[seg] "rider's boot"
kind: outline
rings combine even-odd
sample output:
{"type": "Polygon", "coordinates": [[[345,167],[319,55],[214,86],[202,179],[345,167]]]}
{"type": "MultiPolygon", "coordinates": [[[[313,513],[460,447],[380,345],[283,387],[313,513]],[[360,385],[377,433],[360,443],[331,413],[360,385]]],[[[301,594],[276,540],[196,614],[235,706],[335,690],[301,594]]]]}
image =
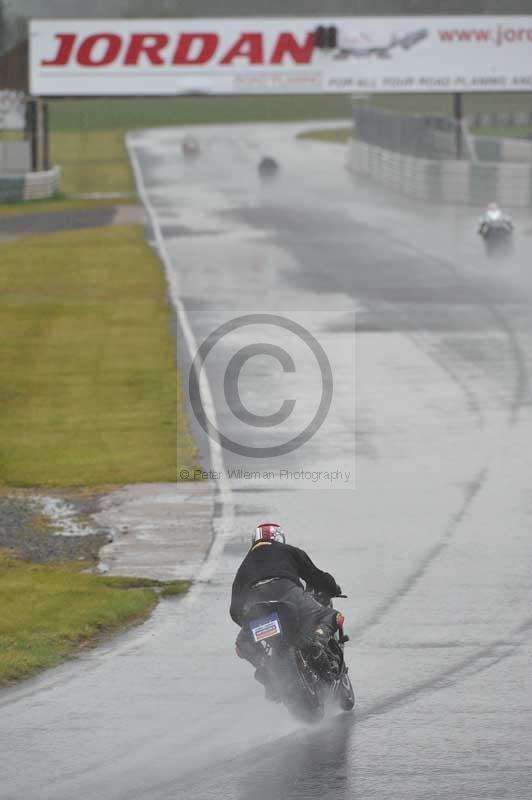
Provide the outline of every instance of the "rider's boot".
{"type": "Polygon", "coordinates": [[[274,687],[271,675],[267,667],[267,662],[262,647],[258,646],[247,638],[243,637],[238,637],[236,644],[236,652],[239,657],[244,659],[251,663],[255,668],[254,678],[265,687],[265,699],[277,702],[280,700],[274,687]]]}
{"type": "Polygon", "coordinates": [[[280,702],[281,700],[272,675],[270,670],[268,667],[267,659],[265,657],[263,661],[256,669],[254,675],[255,679],[264,686],[265,692],[265,698],[270,701],[276,702],[280,702]]]}
{"type": "Polygon", "coordinates": [[[325,669],[329,666],[328,651],[328,644],[330,636],[330,632],[323,627],[321,627],[316,629],[309,651],[311,658],[319,669],[325,669]]]}
{"type": "Polygon", "coordinates": [[[271,675],[265,664],[264,664],[256,668],[254,678],[265,687],[265,699],[275,702],[280,702],[280,698],[274,686],[271,675]]]}

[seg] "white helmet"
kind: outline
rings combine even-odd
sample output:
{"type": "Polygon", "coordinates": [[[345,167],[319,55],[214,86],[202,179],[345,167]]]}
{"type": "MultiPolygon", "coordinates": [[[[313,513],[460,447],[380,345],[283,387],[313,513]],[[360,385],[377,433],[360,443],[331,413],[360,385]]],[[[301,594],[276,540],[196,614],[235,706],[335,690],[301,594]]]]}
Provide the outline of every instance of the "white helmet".
{"type": "Polygon", "coordinates": [[[490,202],[486,210],[486,215],[491,219],[497,219],[502,216],[502,212],[498,204],[494,202],[490,202]]]}
{"type": "Polygon", "coordinates": [[[262,523],[257,526],[252,536],[252,545],[262,540],[276,541],[284,544],[286,542],[286,538],[281,526],[276,523],[272,523],[266,522],[267,523],[262,523]]]}

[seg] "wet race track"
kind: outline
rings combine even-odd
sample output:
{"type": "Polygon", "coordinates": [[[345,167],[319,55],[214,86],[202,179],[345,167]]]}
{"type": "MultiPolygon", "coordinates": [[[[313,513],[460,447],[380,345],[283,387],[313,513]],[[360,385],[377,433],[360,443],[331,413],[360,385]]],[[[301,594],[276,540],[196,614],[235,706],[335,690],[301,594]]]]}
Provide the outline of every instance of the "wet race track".
{"type": "MultiPolygon", "coordinates": [[[[109,798],[252,800],[473,798],[529,800],[532,787],[531,585],[532,460],[531,369],[532,321],[531,222],[523,215],[515,218],[518,235],[514,255],[504,262],[487,261],[475,234],[476,210],[432,208],[393,196],[348,174],[343,147],[295,140],[296,126],[207,127],[196,131],[203,153],[189,162],[181,156],[182,131],[169,129],[134,134],[129,142],[152,215],[151,239],[162,243],[183,304],[180,341],[198,344],[227,320],[263,311],[296,320],[321,341],[331,364],[334,388],[329,416],[315,436],[282,460],[288,471],[357,471],[345,481],[280,480],[272,458],[263,459],[274,475],[267,479],[220,479],[213,526],[216,539],[197,586],[183,603],[164,602],[147,625],[107,646],[0,697],[1,795],[3,800],[59,800],[109,798]],[[255,523],[269,518],[282,522],[293,543],[305,547],[319,566],[332,572],[350,598],[341,602],[351,639],[346,651],[358,699],[354,715],[331,712],[317,728],[298,726],[283,708],[265,702],[248,666],[233,657],[235,629],[227,614],[231,581],[255,523]],[[265,153],[278,158],[282,174],[268,185],[261,184],[255,167],[265,153]]],[[[244,405],[262,414],[273,412],[260,388],[284,378],[274,358],[258,357],[242,367],[244,405]]],[[[235,438],[244,430],[223,405],[218,361],[208,366],[206,412],[214,410],[226,434],[235,438]]],[[[294,435],[313,414],[311,363],[288,385],[303,392],[288,423],[294,435]]],[[[204,457],[220,468],[221,452],[194,426],[204,457]]],[[[256,465],[256,459],[225,451],[223,468],[256,465]]],[[[263,447],[273,431],[248,429],[250,443],[263,447]]],[[[273,331],[274,344],[286,343],[288,334],[273,331]]],[[[185,367],[191,354],[182,346],[185,367]]]]}

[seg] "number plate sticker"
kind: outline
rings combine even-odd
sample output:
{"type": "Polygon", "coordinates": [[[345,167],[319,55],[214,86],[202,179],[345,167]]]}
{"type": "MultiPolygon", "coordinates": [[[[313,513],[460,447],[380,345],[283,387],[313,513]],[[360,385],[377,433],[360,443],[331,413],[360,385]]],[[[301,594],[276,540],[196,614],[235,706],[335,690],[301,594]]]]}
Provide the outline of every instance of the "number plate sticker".
{"type": "Polygon", "coordinates": [[[279,618],[277,613],[275,612],[270,615],[256,620],[252,620],[249,622],[249,626],[252,632],[255,642],[259,642],[267,638],[273,637],[281,634],[281,627],[279,618]]]}

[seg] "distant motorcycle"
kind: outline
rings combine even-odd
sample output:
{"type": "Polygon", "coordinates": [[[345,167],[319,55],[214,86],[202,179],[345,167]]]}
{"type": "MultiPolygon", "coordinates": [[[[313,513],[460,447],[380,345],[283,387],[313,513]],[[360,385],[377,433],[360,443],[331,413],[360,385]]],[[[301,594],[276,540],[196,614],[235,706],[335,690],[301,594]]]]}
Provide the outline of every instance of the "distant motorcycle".
{"type": "Polygon", "coordinates": [[[277,161],[273,158],[269,156],[266,156],[261,159],[258,166],[258,170],[259,176],[263,179],[271,179],[277,176],[279,172],[279,166],[277,161]]]}
{"type": "Polygon", "coordinates": [[[192,159],[196,158],[200,155],[201,149],[199,143],[197,139],[191,136],[186,136],[182,142],[182,150],[183,156],[187,159],[192,159]]]}
{"type": "Polygon", "coordinates": [[[509,216],[503,212],[496,202],[490,202],[483,214],[479,219],[478,226],[478,232],[484,242],[486,250],[486,254],[490,257],[498,255],[502,255],[510,252],[513,245],[513,225],[509,216]]]}
{"type": "MultiPolygon", "coordinates": [[[[297,718],[307,722],[317,722],[323,718],[325,700],[329,697],[345,711],[351,711],[355,704],[355,697],[344,656],[344,645],[350,638],[343,633],[344,615],[337,614],[336,629],[329,639],[327,648],[323,648],[313,642],[301,641],[297,608],[286,601],[263,601],[246,609],[244,624],[248,626],[255,641],[261,644],[265,651],[265,667],[268,673],[275,697],[297,718]]],[[[312,592],[317,601],[328,607],[332,607],[331,598],[322,593],[312,592]]]]}
{"type": "Polygon", "coordinates": [[[509,221],[505,220],[492,220],[483,223],[480,227],[479,232],[484,242],[486,253],[489,257],[493,257],[510,253],[513,246],[513,227],[509,221]]]}

